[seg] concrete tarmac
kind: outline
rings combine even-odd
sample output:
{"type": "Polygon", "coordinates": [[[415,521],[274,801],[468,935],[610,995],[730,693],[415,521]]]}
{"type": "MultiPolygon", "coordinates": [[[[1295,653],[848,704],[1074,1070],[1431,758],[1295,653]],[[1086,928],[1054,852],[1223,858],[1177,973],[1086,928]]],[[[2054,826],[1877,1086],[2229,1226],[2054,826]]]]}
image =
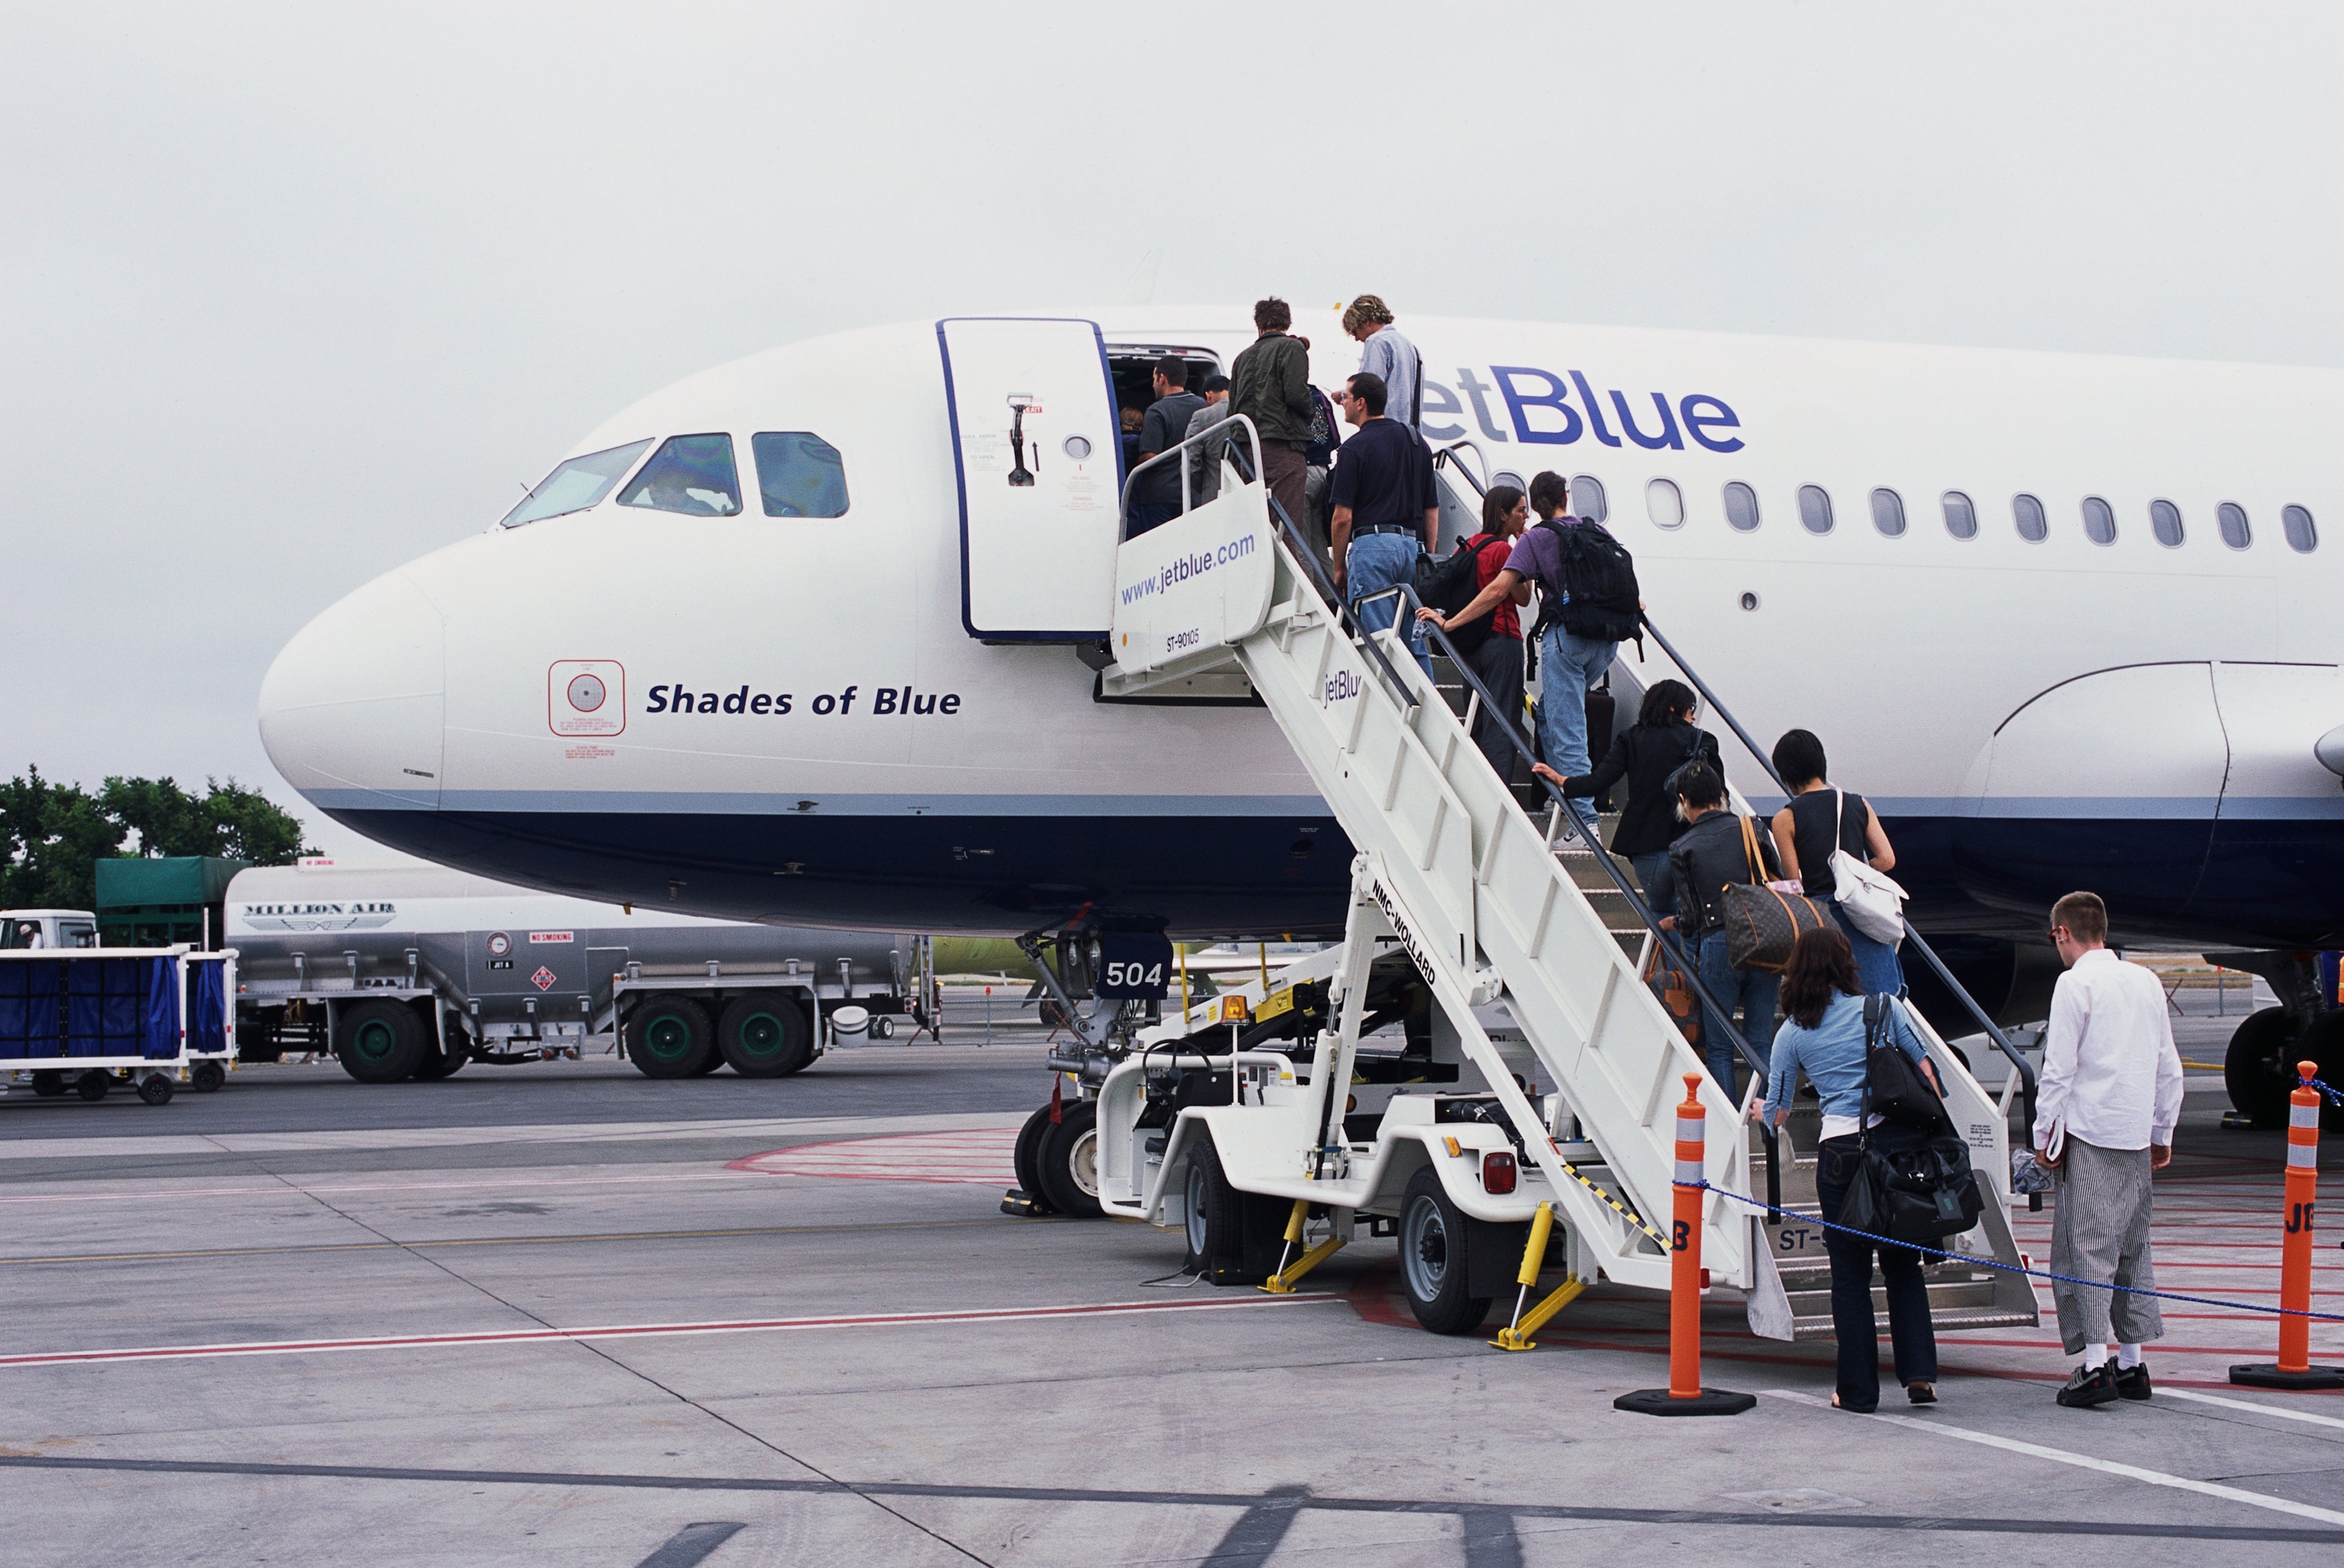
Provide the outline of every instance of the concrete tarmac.
{"type": "MultiPolygon", "coordinates": [[[[1142,1227],[1002,1217],[1009,1134],[1047,1089],[1036,1027],[837,1052],[793,1080],[652,1083],[608,1060],[466,1071],[444,1084],[362,1087],[328,1067],[249,1069],[214,1097],[0,1102],[0,1444],[9,1562],[707,1564],[1552,1563],[1684,1558],[1777,1563],[1921,1553],[1935,1563],[2333,1563],[2344,1540],[2344,1399],[2228,1388],[2221,1367],[2274,1351],[2268,1317],[2170,1304],[2155,1401],[2079,1413],[2051,1403],[2065,1366],[2052,1328],[1942,1336],[1941,1404],[1865,1418],[1830,1411],[1832,1344],[1755,1340],[1723,1299],[1707,1312],[1708,1381],[1761,1394],[1756,1410],[1728,1420],[1658,1421],[1612,1411],[1617,1393],[1665,1381],[1665,1303],[1606,1285],[1565,1310],[1527,1356],[1416,1329],[1398,1298],[1392,1242],[1361,1239],[1288,1299],[1177,1283],[1178,1240],[1142,1227]]],[[[2176,1166],[2160,1179],[2160,1268],[2168,1288],[2251,1301],[2274,1299],[2280,1138],[2217,1130],[2222,1096],[2192,1092],[2176,1166]]],[[[2217,1060],[2228,1023],[2186,1023],[2185,1057],[2217,1060]]],[[[2321,1250],[2317,1307],[2339,1307],[2333,1242],[2321,1250]]],[[[2320,1324],[2314,1355],[2344,1361],[2344,1333],[2320,1324]]],[[[2020,1217],[2025,1245],[2041,1258],[2049,1215],[2020,1217]]]]}

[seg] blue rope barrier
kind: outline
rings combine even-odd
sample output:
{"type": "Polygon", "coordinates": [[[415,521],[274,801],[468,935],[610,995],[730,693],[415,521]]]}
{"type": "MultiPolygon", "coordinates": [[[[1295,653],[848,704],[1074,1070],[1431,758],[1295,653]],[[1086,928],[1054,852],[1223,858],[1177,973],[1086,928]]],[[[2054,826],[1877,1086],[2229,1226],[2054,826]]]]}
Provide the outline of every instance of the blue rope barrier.
{"type": "Polygon", "coordinates": [[[1825,1229],[1856,1237],[1884,1247],[1897,1247],[1938,1258],[2081,1286],[2251,1312],[2271,1313],[2344,1323],[2344,1315],[2238,1302],[2079,1279],[1993,1259],[1885,1238],[1774,1206],[1703,1180],[1672,1184],[1712,1192],[1786,1218],[1820,1225],[1825,1229]]]}
{"type": "Polygon", "coordinates": [[[2330,1103],[2344,1105],[2344,1091],[2339,1091],[2317,1077],[2303,1077],[2299,1074],[2299,1082],[2305,1087],[2311,1087],[2324,1096],[2330,1103]]]}

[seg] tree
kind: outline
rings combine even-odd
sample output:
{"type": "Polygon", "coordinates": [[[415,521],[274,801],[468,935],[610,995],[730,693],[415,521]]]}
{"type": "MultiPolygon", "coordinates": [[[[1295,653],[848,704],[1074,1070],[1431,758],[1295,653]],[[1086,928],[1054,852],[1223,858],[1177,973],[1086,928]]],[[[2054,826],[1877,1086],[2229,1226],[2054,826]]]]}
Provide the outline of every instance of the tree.
{"type": "Polygon", "coordinates": [[[256,792],[208,779],[203,795],[192,794],[167,777],[155,780],[108,776],[94,796],[76,784],[56,784],[30,767],[26,774],[0,784],[0,906],[92,908],[95,897],[95,861],[119,856],[213,855],[280,865],[316,851],[302,846],[300,822],[256,792]]]}

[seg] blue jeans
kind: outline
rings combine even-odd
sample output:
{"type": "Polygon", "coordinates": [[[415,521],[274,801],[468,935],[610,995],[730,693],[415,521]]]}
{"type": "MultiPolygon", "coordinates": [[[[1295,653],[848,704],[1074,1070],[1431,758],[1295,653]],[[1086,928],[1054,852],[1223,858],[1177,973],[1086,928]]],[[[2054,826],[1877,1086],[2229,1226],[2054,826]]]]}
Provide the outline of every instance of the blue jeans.
{"type": "Polygon", "coordinates": [[[1548,766],[1569,777],[1591,773],[1585,709],[1588,689],[1607,671],[1613,660],[1617,643],[1571,635],[1558,625],[1549,627],[1541,642],[1541,679],[1539,726],[1542,759],[1548,766]]]}
{"type": "MultiPolygon", "coordinates": [[[[1359,600],[1395,587],[1413,584],[1420,545],[1413,536],[1390,533],[1375,533],[1351,539],[1345,564],[1345,592],[1362,631],[1371,634],[1391,626],[1403,601],[1389,596],[1373,604],[1360,605],[1359,600]]],[[[1432,673],[1430,658],[1425,652],[1421,625],[1411,613],[1403,637],[1429,678],[1432,673]]]]}
{"type": "Polygon", "coordinates": [[[1652,889],[1664,872],[1668,858],[1668,850],[1630,856],[1639,886],[1656,918],[1674,914],[1676,907],[1672,885],[1665,898],[1653,898],[1652,889]]]}
{"type": "Polygon", "coordinates": [[[1896,946],[1878,941],[1859,930],[1834,899],[1824,901],[1850,943],[1859,983],[1865,995],[1887,994],[1902,995],[1905,984],[1896,946]]]}
{"type": "MultiPolygon", "coordinates": [[[[1762,969],[1736,969],[1729,963],[1727,939],[1723,931],[1713,931],[1702,937],[1697,960],[1701,982],[1721,1007],[1742,1014],[1741,1031],[1763,1065],[1770,1057],[1781,976],[1762,969]]],[[[1734,1083],[1733,1066],[1740,1057],[1713,1013],[1703,1040],[1704,1053],[1712,1075],[1731,1096],[1734,1083]]]]}

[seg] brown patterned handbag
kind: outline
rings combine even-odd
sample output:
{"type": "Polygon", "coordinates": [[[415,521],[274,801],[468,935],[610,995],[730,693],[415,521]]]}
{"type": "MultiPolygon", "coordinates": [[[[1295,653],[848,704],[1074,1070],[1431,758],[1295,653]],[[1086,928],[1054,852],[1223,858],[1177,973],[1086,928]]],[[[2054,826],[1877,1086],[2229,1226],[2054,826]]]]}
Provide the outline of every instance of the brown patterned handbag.
{"type": "Polygon", "coordinates": [[[1815,901],[1801,894],[1783,893],[1769,885],[1757,843],[1753,820],[1746,815],[1739,819],[1752,880],[1745,884],[1726,884],[1716,901],[1722,926],[1726,936],[1729,962],[1733,967],[1779,973],[1787,968],[1792,948],[1801,934],[1832,926],[1831,918],[1815,901]]]}

